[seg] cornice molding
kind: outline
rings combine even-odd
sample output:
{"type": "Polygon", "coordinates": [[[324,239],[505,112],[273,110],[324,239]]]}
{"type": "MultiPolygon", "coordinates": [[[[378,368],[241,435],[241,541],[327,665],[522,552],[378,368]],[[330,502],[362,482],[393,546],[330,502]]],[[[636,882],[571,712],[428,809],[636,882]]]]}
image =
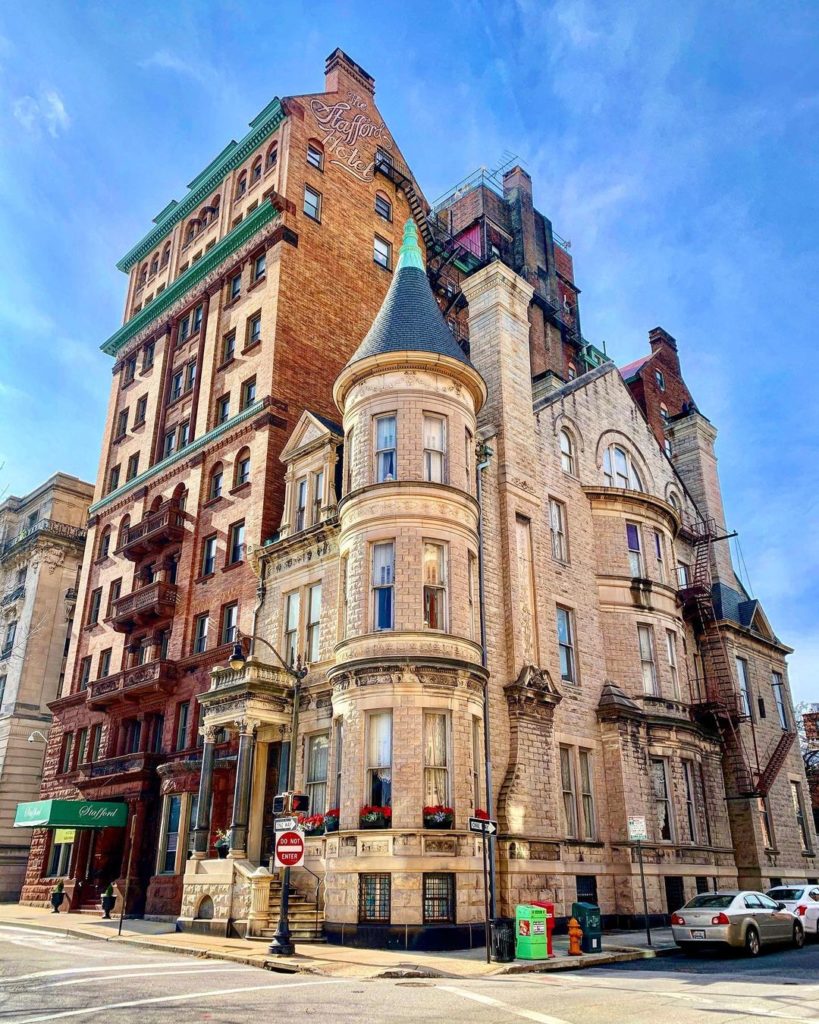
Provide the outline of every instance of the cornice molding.
{"type": "Polygon", "coordinates": [[[156,227],[148,232],[116,265],[122,272],[127,272],[157,245],[174,225],[196,209],[224,179],[231,171],[236,169],[250,154],[259,145],[280,126],[286,115],[279,98],[274,98],[250,123],[251,131],[239,142],[232,140],[225,148],[188,186],[189,192],[180,202],[172,200],[155,219],[156,227]]]}
{"type": "Polygon", "coordinates": [[[203,288],[212,282],[205,280],[225,261],[250,240],[257,231],[279,215],[280,211],[268,200],[262,204],[231,231],[204,256],[189,268],[164,291],[153,299],[146,307],[124,324],[101,345],[102,352],[113,356],[143,332],[148,333],[148,328],[164,313],[191,291],[205,282],[203,288]]]}

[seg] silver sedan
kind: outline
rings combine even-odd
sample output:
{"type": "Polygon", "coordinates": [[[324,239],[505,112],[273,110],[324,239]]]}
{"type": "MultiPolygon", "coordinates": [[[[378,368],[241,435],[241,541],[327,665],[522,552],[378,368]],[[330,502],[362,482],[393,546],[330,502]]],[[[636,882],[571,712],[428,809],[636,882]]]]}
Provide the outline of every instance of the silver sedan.
{"type": "Polygon", "coordinates": [[[677,945],[686,953],[710,946],[724,946],[745,949],[750,956],[757,956],[764,944],[789,943],[800,949],[804,942],[804,928],[797,916],[785,908],[783,904],[755,891],[719,891],[699,894],[671,916],[672,934],[677,945]]]}

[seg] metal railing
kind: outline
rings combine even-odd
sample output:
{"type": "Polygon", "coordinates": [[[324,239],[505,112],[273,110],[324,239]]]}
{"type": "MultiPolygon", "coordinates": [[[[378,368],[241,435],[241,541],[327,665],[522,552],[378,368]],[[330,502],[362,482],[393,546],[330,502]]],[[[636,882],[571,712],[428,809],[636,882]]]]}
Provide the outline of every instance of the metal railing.
{"type": "Polygon", "coordinates": [[[60,538],[76,542],[85,542],[87,532],[84,528],[50,519],[39,519],[36,524],[23,530],[12,539],[4,543],[0,555],[4,556],[24,543],[40,535],[46,535],[60,538]]]}

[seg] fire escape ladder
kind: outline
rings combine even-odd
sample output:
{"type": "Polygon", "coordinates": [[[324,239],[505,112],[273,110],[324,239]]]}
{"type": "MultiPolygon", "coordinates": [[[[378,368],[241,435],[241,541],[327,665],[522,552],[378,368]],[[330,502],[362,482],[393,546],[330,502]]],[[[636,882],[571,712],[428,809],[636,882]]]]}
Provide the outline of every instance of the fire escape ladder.
{"type": "Polygon", "coordinates": [[[759,796],[765,796],[769,793],[770,789],[785,761],[796,738],[796,733],[792,731],[783,731],[765,767],[759,776],[756,788],[759,796]]]}
{"type": "Polygon", "coordinates": [[[404,192],[414,220],[428,249],[433,243],[433,237],[424,206],[415,187],[413,180],[407,168],[398,166],[396,160],[383,154],[378,154],[375,163],[375,170],[383,174],[404,192]]]}

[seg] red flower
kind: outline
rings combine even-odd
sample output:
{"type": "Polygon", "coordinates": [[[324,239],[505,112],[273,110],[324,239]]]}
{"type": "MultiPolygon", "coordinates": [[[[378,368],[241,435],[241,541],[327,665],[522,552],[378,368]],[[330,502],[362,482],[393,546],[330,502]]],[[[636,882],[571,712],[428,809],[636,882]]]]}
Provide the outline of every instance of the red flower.
{"type": "Polygon", "coordinates": [[[474,817],[484,820],[489,820],[489,815],[487,811],[483,809],[478,808],[474,810],[474,817]]]}
{"type": "Polygon", "coordinates": [[[366,805],[361,807],[360,812],[360,816],[373,815],[379,815],[387,818],[391,817],[391,807],[387,806],[382,806],[366,805]]]}
{"type": "Polygon", "coordinates": [[[430,816],[438,814],[452,816],[454,815],[454,808],[442,805],[436,805],[434,806],[427,806],[423,808],[423,812],[424,816],[430,816]]]}
{"type": "Polygon", "coordinates": [[[335,808],[327,811],[325,817],[330,817],[337,818],[340,816],[340,812],[339,808],[335,808]]]}

